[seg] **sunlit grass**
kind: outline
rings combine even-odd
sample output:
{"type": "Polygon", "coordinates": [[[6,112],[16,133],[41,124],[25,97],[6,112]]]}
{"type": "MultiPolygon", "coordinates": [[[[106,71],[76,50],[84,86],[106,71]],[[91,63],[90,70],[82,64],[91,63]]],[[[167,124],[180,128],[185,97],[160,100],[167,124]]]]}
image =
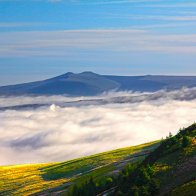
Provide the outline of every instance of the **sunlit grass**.
{"type": "Polygon", "coordinates": [[[154,165],[155,172],[164,172],[171,169],[172,167],[170,165],[158,163],[154,165]]]}
{"type": "MultiPolygon", "coordinates": [[[[1,195],[29,195],[33,193],[39,192],[43,190],[48,188],[52,188],[58,186],[67,181],[66,179],[62,179],[56,180],[47,181],[43,180],[42,176],[43,172],[39,169],[43,167],[43,164],[38,164],[34,165],[26,165],[14,166],[0,167],[0,189],[1,195]]],[[[44,164],[45,166],[49,164],[44,164]]]]}
{"type": "Polygon", "coordinates": [[[144,144],[132,147],[129,147],[115,150],[86,157],[64,162],[59,163],[39,164],[35,164],[11,166],[0,166],[0,195],[6,196],[13,195],[29,195],[41,192],[45,190],[54,188],[67,183],[65,182],[82,182],[89,177],[89,173],[98,179],[115,169],[117,169],[111,164],[121,161],[130,157],[138,153],[147,152],[152,150],[160,144],[157,142],[152,142],[150,143],[144,144]]]}

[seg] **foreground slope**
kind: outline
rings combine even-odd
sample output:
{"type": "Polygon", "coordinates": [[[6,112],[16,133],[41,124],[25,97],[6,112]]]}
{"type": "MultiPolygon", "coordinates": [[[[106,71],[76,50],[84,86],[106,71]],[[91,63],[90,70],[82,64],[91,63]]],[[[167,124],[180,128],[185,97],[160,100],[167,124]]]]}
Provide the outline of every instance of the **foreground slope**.
{"type": "MultiPolygon", "coordinates": [[[[194,124],[187,128],[180,130],[176,136],[169,135],[165,140],[161,141],[160,146],[148,155],[143,161],[134,163],[130,162],[128,166],[124,168],[122,172],[117,176],[112,176],[108,183],[102,184],[97,184],[97,180],[92,177],[87,181],[81,185],[76,185],[70,193],[70,195],[79,196],[85,195],[88,196],[98,195],[141,196],[165,195],[180,196],[195,196],[196,186],[196,124],[194,124]]],[[[104,178],[101,179],[104,181],[104,178]]]]}
{"type": "Polygon", "coordinates": [[[183,87],[196,87],[196,76],[153,76],[149,75],[145,76],[114,76],[102,75],[96,74],[92,72],[85,72],[77,74],[71,73],[70,72],[47,80],[15,85],[12,85],[0,87],[0,96],[11,95],[60,95],[64,94],[72,96],[90,96],[99,94],[104,92],[113,90],[120,91],[125,91],[132,90],[130,91],[152,92],[164,89],[170,90],[179,89],[183,87]]]}
{"type": "Polygon", "coordinates": [[[130,162],[136,162],[143,159],[160,144],[157,142],[149,143],[137,146],[120,149],[99,154],[70,161],[60,163],[38,164],[27,165],[7,166],[0,166],[0,195],[6,196],[13,195],[40,195],[52,193],[60,194],[61,193],[66,193],[68,188],[75,184],[75,183],[80,184],[86,181],[90,177],[88,176],[92,176],[98,180],[102,180],[105,176],[116,175],[120,172],[123,167],[130,162]]]}
{"type": "Polygon", "coordinates": [[[112,151],[74,160],[60,163],[40,164],[31,165],[9,166],[0,167],[0,195],[54,195],[92,196],[101,195],[125,195],[149,196],[154,195],[191,196],[195,196],[196,186],[196,123],[191,126],[183,129],[175,136],[169,135],[166,139],[159,142],[154,142],[132,147],[112,151]]]}

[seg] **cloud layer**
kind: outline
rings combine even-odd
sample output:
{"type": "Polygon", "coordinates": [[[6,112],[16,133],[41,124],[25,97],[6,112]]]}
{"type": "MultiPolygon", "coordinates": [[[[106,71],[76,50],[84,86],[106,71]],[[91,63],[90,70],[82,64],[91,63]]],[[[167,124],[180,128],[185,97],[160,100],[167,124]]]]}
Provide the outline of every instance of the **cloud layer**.
{"type": "MultiPolygon", "coordinates": [[[[61,107],[54,105],[35,109],[21,110],[6,110],[0,112],[0,164],[3,165],[9,164],[46,162],[61,161],[92,154],[112,149],[134,145],[154,140],[160,139],[168,135],[169,131],[176,133],[180,127],[187,126],[195,121],[196,109],[196,99],[189,100],[183,99],[176,100],[165,91],[165,98],[161,99],[148,99],[137,102],[132,102],[114,103],[102,105],[103,104],[91,105],[93,104],[67,107],[61,107]]],[[[125,93],[126,97],[133,97],[132,93],[125,93]]],[[[60,102],[64,99],[70,98],[56,97],[60,102]]]]}
{"type": "MultiPolygon", "coordinates": [[[[185,54],[194,53],[196,52],[196,48],[195,44],[196,40],[196,34],[175,34],[163,35],[157,34],[142,30],[136,29],[131,30],[127,29],[121,30],[114,29],[112,30],[76,30],[56,31],[34,32],[11,32],[1,33],[0,44],[1,42],[2,47],[0,50],[0,57],[6,57],[13,56],[17,57],[32,56],[42,56],[69,57],[76,56],[81,53],[81,51],[87,52],[89,54],[90,51],[118,52],[122,53],[127,52],[143,52],[181,54],[181,53],[185,54]]],[[[193,17],[189,18],[185,18],[178,18],[179,20],[196,19],[193,17]]]]}

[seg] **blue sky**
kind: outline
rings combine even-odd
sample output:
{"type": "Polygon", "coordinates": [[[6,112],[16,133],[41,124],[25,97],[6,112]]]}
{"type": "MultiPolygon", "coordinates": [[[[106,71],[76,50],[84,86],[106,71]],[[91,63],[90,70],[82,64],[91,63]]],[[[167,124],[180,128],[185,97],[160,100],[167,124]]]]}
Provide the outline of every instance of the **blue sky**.
{"type": "Polygon", "coordinates": [[[0,85],[11,84],[30,81],[47,78],[70,71],[74,72],[89,71],[93,71],[102,74],[129,75],[157,74],[178,75],[196,75],[196,2],[193,0],[98,0],[0,0],[0,85]]]}

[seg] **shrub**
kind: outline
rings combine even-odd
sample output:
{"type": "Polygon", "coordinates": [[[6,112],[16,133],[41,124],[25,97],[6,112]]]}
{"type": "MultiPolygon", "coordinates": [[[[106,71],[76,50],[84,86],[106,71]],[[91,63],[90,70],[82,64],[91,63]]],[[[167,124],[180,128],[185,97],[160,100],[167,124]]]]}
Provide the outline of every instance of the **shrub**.
{"type": "Polygon", "coordinates": [[[183,136],[182,143],[182,147],[185,148],[189,146],[190,146],[191,142],[191,138],[187,136],[183,136]]]}

